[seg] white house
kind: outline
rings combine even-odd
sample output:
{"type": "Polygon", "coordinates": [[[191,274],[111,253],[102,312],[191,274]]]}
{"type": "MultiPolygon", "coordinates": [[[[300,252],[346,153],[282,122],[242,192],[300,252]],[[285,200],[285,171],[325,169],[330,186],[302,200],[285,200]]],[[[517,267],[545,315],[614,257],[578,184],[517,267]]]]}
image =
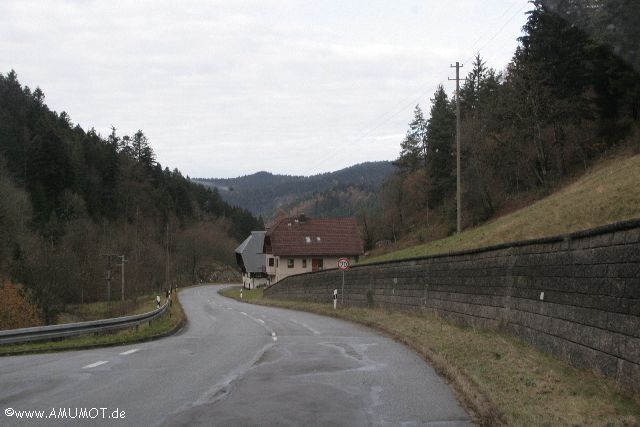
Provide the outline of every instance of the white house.
{"type": "Polygon", "coordinates": [[[264,238],[264,252],[266,256],[266,272],[272,284],[290,275],[316,271],[324,269],[337,268],[337,260],[342,257],[348,258],[354,263],[363,252],[363,246],[360,238],[356,220],[352,217],[330,218],[307,218],[304,214],[294,218],[286,217],[279,218],[274,225],[266,231],[264,238]]]}

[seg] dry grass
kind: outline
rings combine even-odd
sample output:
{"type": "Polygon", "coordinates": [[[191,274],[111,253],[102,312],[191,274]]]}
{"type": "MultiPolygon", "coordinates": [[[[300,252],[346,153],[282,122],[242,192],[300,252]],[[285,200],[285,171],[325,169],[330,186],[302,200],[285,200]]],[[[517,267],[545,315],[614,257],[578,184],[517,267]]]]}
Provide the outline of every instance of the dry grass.
{"type": "Polygon", "coordinates": [[[502,243],[562,234],[590,228],[628,219],[640,218],[640,154],[630,157],[616,157],[600,163],[588,173],[559,191],[529,206],[478,227],[470,229],[458,235],[363,260],[361,263],[367,263],[416,257],[482,247],[502,243]]]}
{"type": "MultiPolygon", "coordinates": [[[[151,311],[156,308],[156,294],[150,294],[136,297],[130,300],[126,300],[124,304],[120,301],[114,301],[110,303],[104,301],[91,303],[79,304],[68,304],[65,308],[64,312],[60,313],[57,318],[57,323],[67,323],[88,321],[121,316],[139,314],[151,311]]],[[[160,296],[164,299],[164,294],[160,296]]]]}
{"type": "MultiPolygon", "coordinates": [[[[383,332],[408,345],[424,357],[449,382],[461,401],[469,410],[475,421],[482,425],[539,426],[634,426],[640,425],[640,394],[621,389],[614,381],[600,377],[589,371],[577,369],[534,348],[509,335],[451,324],[433,315],[418,314],[351,307],[334,311],[331,305],[292,301],[285,301],[262,298],[261,293],[245,290],[243,301],[313,312],[364,324],[383,332]]],[[[226,296],[237,297],[237,291],[223,291],[226,296]]]]}

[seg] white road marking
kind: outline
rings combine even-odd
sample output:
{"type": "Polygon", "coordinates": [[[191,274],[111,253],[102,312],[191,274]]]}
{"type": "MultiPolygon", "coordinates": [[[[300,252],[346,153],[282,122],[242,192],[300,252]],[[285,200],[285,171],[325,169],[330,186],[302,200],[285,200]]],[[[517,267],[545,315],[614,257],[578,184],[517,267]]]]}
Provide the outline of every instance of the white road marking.
{"type": "Polygon", "coordinates": [[[133,349],[120,353],[120,355],[128,355],[136,352],[140,350],[138,349],[133,349]]]}
{"type": "Polygon", "coordinates": [[[108,361],[100,361],[84,366],[83,369],[87,369],[94,368],[101,365],[108,363],[108,361]]]}
{"type": "Polygon", "coordinates": [[[265,323],[265,321],[261,319],[254,317],[245,312],[239,312],[242,314],[251,319],[264,325],[265,323]]]}
{"type": "Polygon", "coordinates": [[[320,332],[313,328],[302,322],[297,321],[292,319],[290,319],[292,322],[296,324],[301,326],[310,331],[315,335],[320,335],[320,332]]]}

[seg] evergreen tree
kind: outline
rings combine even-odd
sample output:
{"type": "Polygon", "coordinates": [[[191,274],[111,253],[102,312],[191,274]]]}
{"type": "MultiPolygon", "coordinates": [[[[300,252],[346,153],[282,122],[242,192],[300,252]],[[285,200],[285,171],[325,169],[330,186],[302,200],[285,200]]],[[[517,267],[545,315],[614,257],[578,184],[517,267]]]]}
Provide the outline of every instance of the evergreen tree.
{"type": "Polygon", "coordinates": [[[414,172],[420,165],[420,163],[426,164],[427,152],[427,137],[426,122],[424,118],[423,113],[419,105],[415,105],[413,121],[409,124],[409,128],[404,139],[401,143],[401,150],[399,159],[394,163],[406,172],[414,172]]]}
{"type": "Polygon", "coordinates": [[[149,143],[147,138],[142,131],[143,130],[138,130],[134,135],[131,141],[131,147],[133,156],[136,161],[140,164],[149,168],[153,166],[155,162],[155,154],[152,149],[149,143]]]}
{"type": "Polygon", "coordinates": [[[472,71],[468,75],[460,90],[461,112],[475,112],[479,107],[481,92],[483,92],[485,80],[487,79],[489,70],[486,67],[485,63],[478,53],[474,59],[472,71]]]}
{"type": "Polygon", "coordinates": [[[442,85],[439,85],[434,95],[430,112],[430,118],[427,125],[427,143],[429,148],[428,163],[430,169],[431,187],[429,202],[431,206],[437,205],[447,196],[451,194],[455,189],[455,106],[449,99],[442,85]]]}
{"type": "MultiPolygon", "coordinates": [[[[132,296],[158,288],[161,283],[158,272],[165,271],[166,229],[169,224],[176,235],[196,228],[212,233],[211,238],[192,232],[193,238],[183,242],[183,246],[200,245],[204,253],[226,262],[232,262],[233,247],[253,229],[258,229],[258,220],[249,213],[229,206],[215,193],[191,182],[177,171],[163,172],[145,135],[140,130],[132,137],[118,137],[114,128],[105,140],[93,128],[87,132],[72,123],[68,114],[51,112],[45,104],[43,91],[21,87],[14,71],[0,76],[0,200],[0,268],[11,280],[24,284],[35,302],[39,304],[47,321],[53,321],[57,310],[65,303],[104,299],[104,253],[125,253],[130,260],[127,277],[132,296]]],[[[171,269],[173,277],[184,277],[185,259],[175,246],[171,269]]],[[[205,255],[202,261],[215,259],[205,255]]]]}

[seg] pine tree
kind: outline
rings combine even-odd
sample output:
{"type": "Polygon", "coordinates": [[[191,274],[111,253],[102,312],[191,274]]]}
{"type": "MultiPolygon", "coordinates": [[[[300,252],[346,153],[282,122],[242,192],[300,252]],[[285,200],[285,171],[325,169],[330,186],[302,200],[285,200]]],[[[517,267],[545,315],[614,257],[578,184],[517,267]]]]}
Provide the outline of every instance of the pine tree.
{"type": "Polygon", "coordinates": [[[143,130],[138,130],[134,135],[131,141],[132,154],[134,158],[138,163],[150,168],[155,164],[155,154],[152,149],[149,143],[147,138],[142,131],[143,130]]]}
{"type": "Polygon", "coordinates": [[[404,139],[401,143],[401,147],[400,158],[396,161],[396,165],[407,172],[413,172],[419,167],[421,161],[426,164],[427,153],[426,122],[424,118],[423,113],[419,105],[415,105],[413,121],[409,124],[409,128],[404,139]]]}
{"type": "Polygon", "coordinates": [[[476,111],[479,107],[481,93],[484,88],[484,84],[489,72],[484,62],[478,53],[474,59],[472,71],[468,75],[460,90],[461,111],[463,114],[476,111]]]}
{"type": "Polygon", "coordinates": [[[428,161],[431,177],[430,205],[434,207],[455,190],[455,110],[454,105],[449,99],[442,85],[439,85],[432,100],[432,105],[427,126],[427,143],[429,148],[428,161]]]}

